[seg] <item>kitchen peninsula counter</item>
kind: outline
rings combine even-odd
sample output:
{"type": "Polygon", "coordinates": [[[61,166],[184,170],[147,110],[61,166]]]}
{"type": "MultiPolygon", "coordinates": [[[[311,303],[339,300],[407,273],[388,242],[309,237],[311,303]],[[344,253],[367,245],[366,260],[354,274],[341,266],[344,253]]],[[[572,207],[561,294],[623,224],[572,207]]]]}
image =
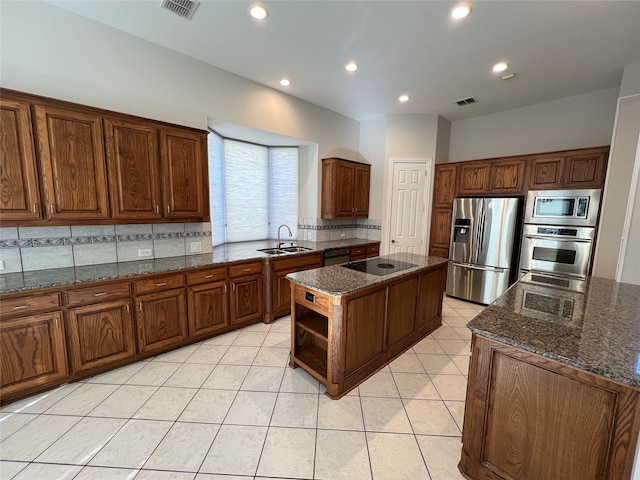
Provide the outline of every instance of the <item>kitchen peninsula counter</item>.
{"type": "Polygon", "coordinates": [[[511,478],[575,480],[589,478],[629,480],[632,471],[640,426],[640,286],[618,283],[611,280],[591,277],[575,290],[538,282],[544,277],[528,274],[468,324],[474,336],[466,402],[460,470],[470,480],[511,478]]]}
{"type": "Polygon", "coordinates": [[[330,398],[340,398],[441,325],[442,301],[446,280],[447,259],[409,254],[394,254],[369,260],[375,264],[408,263],[410,267],[384,275],[375,275],[354,270],[338,265],[294,273],[287,276],[291,283],[292,325],[290,367],[301,367],[325,385],[330,398]]]}

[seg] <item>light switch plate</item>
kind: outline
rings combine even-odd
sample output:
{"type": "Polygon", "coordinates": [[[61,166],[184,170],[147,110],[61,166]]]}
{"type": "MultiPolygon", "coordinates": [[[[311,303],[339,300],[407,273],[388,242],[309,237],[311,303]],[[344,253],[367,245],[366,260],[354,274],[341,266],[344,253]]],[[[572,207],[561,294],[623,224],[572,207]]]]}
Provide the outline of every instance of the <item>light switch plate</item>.
{"type": "Polygon", "coordinates": [[[190,252],[194,253],[195,252],[201,252],[202,250],[202,242],[198,242],[191,242],[190,245],[190,252]]]}
{"type": "Polygon", "coordinates": [[[0,271],[3,271],[5,269],[5,265],[4,260],[0,260],[0,271]]]}
{"type": "Polygon", "coordinates": [[[148,248],[146,249],[138,249],[138,257],[151,257],[152,255],[152,249],[148,248]]]}

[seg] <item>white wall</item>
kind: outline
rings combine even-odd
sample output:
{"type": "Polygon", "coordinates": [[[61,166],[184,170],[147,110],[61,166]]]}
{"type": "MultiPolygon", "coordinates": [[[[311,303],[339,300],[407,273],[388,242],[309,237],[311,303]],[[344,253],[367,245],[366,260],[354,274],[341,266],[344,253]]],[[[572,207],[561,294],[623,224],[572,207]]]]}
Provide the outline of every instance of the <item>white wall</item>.
{"type": "Polygon", "coordinates": [[[361,123],[360,136],[360,153],[363,161],[371,164],[371,181],[369,214],[369,218],[376,219],[382,219],[383,211],[383,197],[382,186],[384,185],[385,165],[386,162],[385,153],[387,116],[380,116],[361,123]]]}
{"type": "MultiPolygon", "coordinates": [[[[41,2],[24,2],[2,1],[0,20],[0,80],[3,87],[203,129],[207,129],[207,116],[317,143],[318,157],[339,156],[356,159],[359,148],[359,122],[287,95],[146,41],[41,2]]],[[[302,183],[300,195],[303,199],[300,216],[319,216],[317,173],[320,165],[316,157],[304,170],[314,178],[302,183]]]]}
{"type": "Polygon", "coordinates": [[[452,122],[449,151],[449,162],[524,154],[608,145],[610,145],[619,88],[612,88],[478,117],[466,120],[452,122]]]}

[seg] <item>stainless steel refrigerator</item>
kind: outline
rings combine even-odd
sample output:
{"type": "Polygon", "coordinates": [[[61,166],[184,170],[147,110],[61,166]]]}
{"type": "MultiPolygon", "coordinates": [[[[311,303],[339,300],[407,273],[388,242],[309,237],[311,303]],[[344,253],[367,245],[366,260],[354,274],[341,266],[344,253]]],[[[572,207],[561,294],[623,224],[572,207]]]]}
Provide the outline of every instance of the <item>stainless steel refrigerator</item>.
{"type": "Polygon", "coordinates": [[[489,304],[502,294],[515,280],[517,249],[515,242],[518,237],[521,213],[522,197],[499,198],[474,197],[472,198],[456,198],[454,202],[446,294],[452,296],[483,304],[489,304]]]}

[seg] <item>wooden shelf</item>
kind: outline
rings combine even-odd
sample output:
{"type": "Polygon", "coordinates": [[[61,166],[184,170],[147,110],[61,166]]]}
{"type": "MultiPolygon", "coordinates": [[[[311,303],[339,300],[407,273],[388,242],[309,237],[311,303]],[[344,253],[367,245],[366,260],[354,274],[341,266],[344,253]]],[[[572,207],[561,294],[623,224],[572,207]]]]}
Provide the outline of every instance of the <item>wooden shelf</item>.
{"type": "Polygon", "coordinates": [[[297,352],[296,356],[299,363],[309,368],[320,375],[326,385],[327,373],[327,352],[315,345],[312,345],[297,352]]]}
{"type": "Polygon", "coordinates": [[[296,319],[296,325],[311,334],[315,337],[326,342],[328,337],[328,318],[318,313],[311,311],[309,311],[304,317],[296,319]]]}

